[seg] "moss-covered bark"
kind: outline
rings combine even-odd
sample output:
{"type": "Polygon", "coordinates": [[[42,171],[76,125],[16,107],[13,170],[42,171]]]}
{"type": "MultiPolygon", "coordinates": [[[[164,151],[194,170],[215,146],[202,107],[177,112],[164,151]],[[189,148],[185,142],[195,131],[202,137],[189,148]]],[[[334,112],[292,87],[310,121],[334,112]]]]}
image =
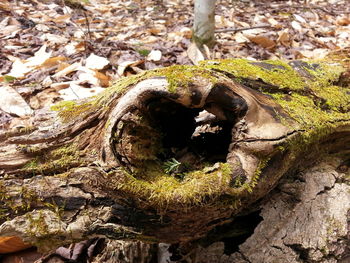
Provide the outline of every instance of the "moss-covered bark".
{"type": "Polygon", "coordinates": [[[345,155],[349,153],[350,129],[350,90],[346,78],[348,71],[345,65],[327,62],[288,62],[272,61],[254,62],[237,58],[237,60],[207,61],[198,66],[176,66],[148,71],[138,75],[122,79],[98,96],[82,101],[62,102],[54,106],[47,112],[37,112],[33,118],[33,126],[19,131],[6,131],[0,135],[3,140],[0,144],[0,184],[1,220],[0,235],[14,235],[45,248],[50,244],[65,243],[97,236],[105,236],[116,239],[128,238],[157,242],[183,242],[200,238],[216,226],[229,222],[237,214],[270,191],[284,174],[316,160],[323,155],[345,155]]]}

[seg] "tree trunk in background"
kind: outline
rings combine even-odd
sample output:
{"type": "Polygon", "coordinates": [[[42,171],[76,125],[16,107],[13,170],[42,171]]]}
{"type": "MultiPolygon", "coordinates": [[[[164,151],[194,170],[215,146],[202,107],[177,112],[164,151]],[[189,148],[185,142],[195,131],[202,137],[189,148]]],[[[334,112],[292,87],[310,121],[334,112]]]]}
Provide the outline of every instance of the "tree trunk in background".
{"type": "Polygon", "coordinates": [[[36,111],[31,120],[32,126],[0,132],[0,236],[18,237],[46,252],[54,251],[74,262],[73,257],[89,257],[102,246],[101,260],[118,257],[126,257],[114,262],[127,262],[128,258],[144,263],[154,260],[157,243],[171,243],[172,260],[179,261],[182,257],[189,262],[240,262],[271,262],[273,258],[284,260],[315,260],[321,262],[345,259],[348,254],[349,186],[350,116],[349,70],[347,65],[327,62],[311,63],[300,61],[283,62],[277,61],[250,61],[242,59],[203,62],[198,66],[176,66],[150,71],[122,79],[98,96],[81,101],[62,102],[48,110],[36,111]],[[213,251],[217,261],[209,261],[202,251],[213,251]],[[143,241],[130,243],[120,243],[111,240],[143,241]],[[79,242],[69,249],[60,246],[79,242]],[[286,181],[276,188],[281,178],[286,181]],[[211,248],[201,250],[199,246],[211,248]]]}
{"type": "Polygon", "coordinates": [[[194,18],[193,39],[195,43],[196,43],[198,47],[202,47],[204,44],[211,48],[214,45],[215,39],[214,33],[215,29],[215,0],[195,0],[194,9],[194,18]]]}

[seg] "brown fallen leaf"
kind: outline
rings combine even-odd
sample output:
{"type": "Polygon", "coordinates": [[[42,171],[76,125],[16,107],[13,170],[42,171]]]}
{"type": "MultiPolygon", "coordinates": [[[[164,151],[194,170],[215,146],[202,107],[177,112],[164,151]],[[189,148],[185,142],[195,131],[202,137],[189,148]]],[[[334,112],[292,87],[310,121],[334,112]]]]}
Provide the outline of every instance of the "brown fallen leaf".
{"type": "Polygon", "coordinates": [[[70,64],[65,62],[61,62],[58,66],[57,71],[56,69],[56,73],[63,70],[64,69],[70,66],[70,64]]]}
{"type": "Polygon", "coordinates": [[[63,15],[58,16],[51,20],[54,22],[57,23],[66,23],[70,22],[71,17],[72,15],[68,13],[63,15]]]}
{"type": "Polygon", "coordinates": [[[58,57],[53,57],[46,60],[40,67],[41,68],[48,68],[56,66],[67,60],[67,58],[62,56],[56,56],[58,57]]]}
{"type": "Polygon", "coordinates": [[[340,26],[346,26],[350,24],[350,18],[348,17],[341,17],[336,20],[336,24],[340,26]]]}
{"type": "Polygon", "coordinates": [[[66,67],[59,71],[55,74],[52,76],[57,79],[61,77],[63,77],[67,75],[72,72],[77,71],[80,66],[81,68],[81,62],[77,62],[73,64],[66,67]]]}
{"type": "Polygon", "coordinates": [[[248,39],[252,42],[259,45],[259,46],[263,47],[267,49],[273,49],[276,45],[275,41],[274,41],[269,38],[265,36],[247,36],[248,39]]]}
{"type": "Polygon", "coordinates": [[[277,40],[277,42],[282,44],[282,45],[286,47],[290,47],[291,45],[291,38],[288,32],[288,30],[284,30],[286,31],[278,32],[279,36],[277,40]]]}
{"type": "Polygon", "coordinates": [[[109,86],[110,78],[104,74],[100,72],[96,71],[95,72],[95,77],[98,78],[99,81],[101,86],[103,87],[107,87],[109,86]]]}

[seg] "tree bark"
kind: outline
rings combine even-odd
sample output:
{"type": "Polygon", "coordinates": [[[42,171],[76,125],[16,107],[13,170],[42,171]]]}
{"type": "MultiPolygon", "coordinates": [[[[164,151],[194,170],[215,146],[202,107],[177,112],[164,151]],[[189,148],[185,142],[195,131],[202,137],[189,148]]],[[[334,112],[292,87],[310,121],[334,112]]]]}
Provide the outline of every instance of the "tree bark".
{"type": "Polygon", "coordinates": [[[333,63],[279,62],[253,62],[245,60],[207,61],[198,67],[177,66],[146,72],[140,75],[122,79],[99,96],[83,101],[63,102],[47,110],[34,112],[31,126],[15,130],[3,131],[0,135],[0,166],[1,236],[16,236],[46,252],[65,244],[103,237],[114,240],[139,240],[150,243],[187,243],[203,238],[210,232],[252,209],[252,205],[266,196],[278,183],[281,177],[312,165],[325,156],[336,156],[346,162],[349,155],[350,129],[350,98],[347,66],[333,63]]]}
{"type": "Polygon", "coordinates": [[[189,252],[187,252],[188,262],[203,263],[239,263],[288,262],[294,263],[301,262],[322,262],[327,263],[348,262],[350,258],[350,193],[349,163],[345,166],[343,160],[338,158],[328,158],[318,163],[313,167],[288,176],[282,179],[278,186],[256,206],[263,220],[256,226],[251,236],[236,249],[234,253],[230,253],[234,243],[232,238],[224,238],[220,241],[211,243],[206,246],[198,246],[189,252]]]}
{"type": "Polygon", "coordinates": [[[214,44],[215,40],[214,30],[215,32],[215,0],[196,0],[194,6],[194,18],[193,39],[195,43],[196,43],[198,47],[202,47],[204,44],[211,48],[214,44]]]}

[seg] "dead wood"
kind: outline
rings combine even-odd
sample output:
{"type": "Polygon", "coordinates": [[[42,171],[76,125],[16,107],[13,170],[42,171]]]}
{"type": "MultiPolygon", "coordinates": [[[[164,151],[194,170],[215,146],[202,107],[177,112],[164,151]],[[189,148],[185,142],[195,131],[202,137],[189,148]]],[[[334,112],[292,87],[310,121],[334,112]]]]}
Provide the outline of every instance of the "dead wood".
{"type": "Polygon", "coordinates": [[[32,127],[0,132],[0,189],[1,215],[0,236],[17,236],[43,250],[53,249],[65,244],[100,237],[115,239],[173,243],[192,241],[203,237],[215,227],[231,222],[236,215],[250,209],[251,204],[264,197],[275,187],[282,176],[315,163],[325,156],[348,156],[350,149],[350,91],[344,79],[347,68],[337,63],[275,62],[253,62],[245,60],[228,60],[224,61],[208,61],[197,67],[177,66],[145,72],[139,75],[122,79],[99,96],[84,101],[64,102],[44,111],[36,111],[32,118],[32,127]]]}

